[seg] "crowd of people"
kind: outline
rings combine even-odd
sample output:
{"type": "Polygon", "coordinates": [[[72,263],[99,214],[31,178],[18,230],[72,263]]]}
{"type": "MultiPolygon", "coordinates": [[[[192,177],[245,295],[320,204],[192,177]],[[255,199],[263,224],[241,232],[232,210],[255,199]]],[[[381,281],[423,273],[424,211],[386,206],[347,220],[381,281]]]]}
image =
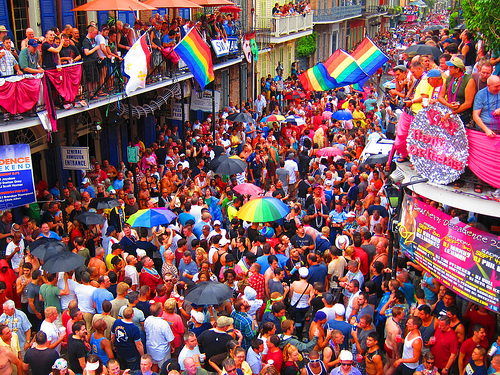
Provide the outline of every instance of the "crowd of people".
{"type": "MultiPolygon", "coordinates": [[[[91,159],[92,169],[52,187],[40,179],[36,185],[38,202],[4,212],[0,224],[0,366],[1,374],[30,372],[34,375],[85,374],[204,375],[208,373],[248,375],[426,374],[478,375],[500,371],[500,358],[495,316],[482,305],[475,305],[450,290],[415,261],[399,255],[393,278],[388,253],[389,204],[383,189],[390,166],[358,163],[362,152],[369,140],[396,137],[396,149],[404,159],[402,121],[420,109],[425,99],[447,105],[469,125],[472,118],[489,136],[492,132],[488,122],[497,110],[491,98],[499,96],[500,86],[491,61],[472,61],[468,56],[473,47],[467,31],[462,37],[462,56],[453,56],[443,37],[435,42],[435,36],[420,34],[418,43],[434,42],[447,50],[436,63],[428,56],[406,56],[393,67],[397,86],[385,98],[374,83],[363,94],[348,87],[323,93],[304,93],[304,98],[286,102],[277,92],[277,79],[263,78],[259,98],[224,108],[217,116],[185,123],[181,131],[167,124],[157,127],[157,140],[147,147],[138,137],[131,143],[140,153],[139,163],[115,166],[91,159]],[[234,188],[247,181],[263,189],[263,195],[276,198],[289,205],[289,213],[278,221],[262,223],[240,221],[238,212],[251,196],[238,194],[234,188]],[[39,238],[53,238],[64,243],[68,250],[85,257],[85,265],[70,272],[46,273],[41,260],[31,254],[30,245],[39,238]],[[126,220],[140,209],[167,207],[176,215],[171,224],[152,228],[132,227],[126,220]],[[190,293],[205,282],[226,284],[233,295],[218,305],[199,305],[188,302],[190,293]],[[210,167],[210,162],[224,153],[247,161],[247,170],[232,176],[217,175],[210,167]],[[86,225],[76,218],[87,210],[103,216],[104,224],[86,225]],[[227,115],[238,111],[247,112],[257,121],[248,123],[227,122],[227,115]],[[94,209],[93,199],[116,198],[118,206],[108,209],[94,209]],[[265,115],[296,115],[296,122],[262,122],[265,115]],[[343,107],[352,113],[353,120],[334,121],[331,114],[343,107]],[[317,152],[328,145],[341,150],[336,157],[319,157],[317,152]],[[476,64],[479,74],[468,76],[465,71],[476,64]]],[[[419,196],[414,196],[462,221],[487,231],[474,215],[419,196]]],[[[285,90],[301,90],[294,74],[284,84],[285,90]]],[[[42,41],[28,37],[27,48],[42,41]]]]}

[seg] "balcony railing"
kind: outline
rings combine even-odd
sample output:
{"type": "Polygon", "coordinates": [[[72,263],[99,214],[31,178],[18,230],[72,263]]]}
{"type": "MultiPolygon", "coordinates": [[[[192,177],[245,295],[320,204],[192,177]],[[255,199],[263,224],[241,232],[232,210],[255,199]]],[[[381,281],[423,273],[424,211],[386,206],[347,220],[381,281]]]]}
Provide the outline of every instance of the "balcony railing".
{"type": "Polygon", "coordinates": [[[313,13],[304,14],[285,16],[281,17],[261,18],[257,20],[257,27],[261,29],[267,29],[271,30],[271,38],[278,38],[302,31],[308,30],[312,30],[313,26],[313,13]]]}
{"type": "Polygon", "coordinates": [[[364,12],[362,13],[371,14],[382,14],[387,13],[387,6],[383,5],[365,5],[362,10],[364,12]]]}
{"type": "Polygon", "coordinates": [[[354,18],[362,15],[362,6],[358,5],[350,5],[346,6],[340,6],[327,9],[314,9],[314,22],[331,22],[350,18],[354,18]]]}

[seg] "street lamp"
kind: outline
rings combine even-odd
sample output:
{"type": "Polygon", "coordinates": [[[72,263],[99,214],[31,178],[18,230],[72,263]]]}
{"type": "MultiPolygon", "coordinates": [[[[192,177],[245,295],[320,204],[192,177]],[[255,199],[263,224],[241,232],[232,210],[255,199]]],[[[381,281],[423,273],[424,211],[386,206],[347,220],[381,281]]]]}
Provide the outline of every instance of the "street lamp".
{"type": "MultiPolygon", "coordinates": [[[[428,178],[422,178],[398,185],[404,178],[404,174],[397,168],[388,178],[388,184],[383,187],[391,208],[388,226],[389,236],[388,259],[387,267],[392,270],[392,278],[396,278],[397,261],[398,251],[394,251],[395,246],[395,242],[399,237],[396,232],[400,220],[400,216],[405,188],[416,184],[428,182],[428,178]]],[[[395,248],[399,249],[399,245],[395,248]]]]}

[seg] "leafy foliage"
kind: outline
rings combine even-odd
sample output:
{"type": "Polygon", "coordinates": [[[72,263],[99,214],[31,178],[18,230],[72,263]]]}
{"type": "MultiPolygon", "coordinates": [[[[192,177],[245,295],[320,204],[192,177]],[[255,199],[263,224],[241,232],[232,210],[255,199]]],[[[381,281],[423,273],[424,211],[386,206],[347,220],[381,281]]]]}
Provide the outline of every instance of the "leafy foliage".
{"type": "Polygon", "coordinates": [[[485,40],[490,48],[500,48],[500,8],[497,0],[463,0],[461,3],[468,30],[477,30],[483,40],[485,40]]]}
{"type": "Polygon", "coordinates": [[[458,18],[458,12],[454,12],[450,14],[449,19],[449,26],[450,30],[455,28],[457,26],[458,18]]]}
{"type": "Polygon", "coordinates": [[[298,41],[297,46],[297,56],[302,57],[306,58],[312,55],[316,52],[317,46],[317,34],[318,33],[314,32],[311,34],[303,37],[298,41]]]}

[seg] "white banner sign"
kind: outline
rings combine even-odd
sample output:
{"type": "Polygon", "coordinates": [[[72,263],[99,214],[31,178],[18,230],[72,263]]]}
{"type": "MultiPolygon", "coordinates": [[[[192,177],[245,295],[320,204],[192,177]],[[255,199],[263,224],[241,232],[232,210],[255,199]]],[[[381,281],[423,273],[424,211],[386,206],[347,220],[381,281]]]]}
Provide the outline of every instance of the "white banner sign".
{"type": "MultiPolygon", "coordinates": [[[[182,120],[182,107],[181,103],[176,102],[172,104],[171,112],[171,116],[169,118],[173,120],[182,120]]],[[[188,104],[184,104],[184,121],[188,121],[189,119],[189,108],[188,104]]]]}
{"type": "Polygon", "coordinates": [[[229,54],[229,44],[228,42],[221,39],[221,40],[212,39],[211,42],[217,57],[224,56],[229,54]]]}
{"type": "Polygon", "coordinates": [[[90,170],[89,155],[89,151],[88,147],[61,147],[61,156],[63,167],[63,169],[72,170],[90,170]]]}
{"type": "MultiPolygon", "coordinates": [[[[212,112],[212,91],[206,90],[202,94],[195,92],[192,93],[191,98],[191,110],[199,110],[205,112],[212,112]]],[[[215,91],[215,110],[217,113],[220,109],[220,91],[215,91]]]]}

